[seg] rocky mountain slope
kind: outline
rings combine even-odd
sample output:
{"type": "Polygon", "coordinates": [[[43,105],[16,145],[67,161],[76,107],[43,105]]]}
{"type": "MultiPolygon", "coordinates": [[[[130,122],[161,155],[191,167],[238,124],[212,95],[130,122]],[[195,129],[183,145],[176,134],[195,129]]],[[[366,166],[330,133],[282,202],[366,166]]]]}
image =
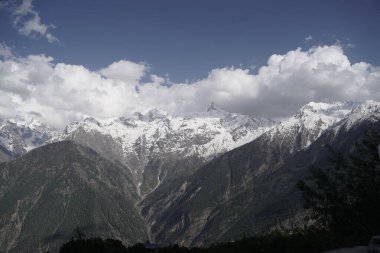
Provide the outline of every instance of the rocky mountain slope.
{"type": "Polygon", "coordinates": [[[293,217],[299,217],[301,206],[298,192],[295,187],[296,183],[307,174],[307,168],[313,163],[319,161],[325,161],[326,157],[321,154],[327,144],[336,147],[339,151],[350,147],[355,140],[367,129],[373,127],[379,131],[380,103],[369,101],[360,105],[350,112],[350,108],[356,106],[350,102],[332,104],[312,103],[305,106],[293,117],[286,120],[250,143],[228,152],[212,161],[189,177],[180,178],[168,184],[163,184],[153,193],[148,196],[141,204],[143,213],[150,225],[152,236],[160,243],[174,241],[189,245],[209,244],[218,241],[226,241],[240,238],[244,232],[252,233],[265,231],[281,224],[288,226],[294,225],[302,220],[293,217]]]}
{"type": "Polygon", "coordinates": [[[1,120],[0,125],[0,158],[9,159],[22,156],[14,161],[0,164],[0,240],[2,244],[0,251],[11,252],[22,252],[29,248],[53,249],[69,236],[75,227],[80,227],[89,235],[101,235],[116,238],[128,243],[148,238],[161,244],[176,243],[187,245],[198,245],[240,238],[245,231],[250,233],[264,231],[277,226],[291,226],[301,222],[299,193],[295,188],[295,183],[306,175],[308,165],[326,161],[325,145],[331,145],[343,152],[349,152],[351,146],[369,127],[379,131],[380,103],[369,101],[359,104],[346,101],[333,103],[310,103],[304,106],[293,116],[275,125],[270,121],[226,112],[213,105],[202,113],[171,115],[155,109],[126,118],[118,118],[101,121],[91,118],[72,123],[62,132],[52,129],[34,121],[16,120],[1,120]],[[52,144],[32,149],[47,142],[52,144]]]}
{"type": "Polygon", "coordinates": [[[134,243],[148,238],[144,221],[140,217],[134,206],[139,197],[136,193],[136,188],[130,174],[120,164],[114,163],[101,157],[92,150],[69,141],[50,144],[34,150],[14,161],[0,164],[0,252],[45,252],[49,250],[53,252],[58,252],[58,248],[62,243],[70,238],[74,229],[78,228],[88,235],[92,235],[116,238],[127,244],[134,243]]]}
{"type": "Polygon", "coordinates": [[[90,147],[104,157],[122,162],[130,171],[137,185],[139,193],[143,196],[155,189],[163,181],[180,175],[193,173],[196,168],[220,154],[249,142],[256,138],[268,129],[273,124],[271,120],[251,118],[247,116],[224,111],[212,104],[205,112],[174,115],[155,109],[150,110],[144,113],[135,113],[133,117],[127,118],[123,117],[101,121],[93,118],[87,118],[82,122],[74,122],[68,125],[63,132],[51,129],[35,120],[29,122],[20,118],[4,120],[0,128],[0,151],[0,159],[4,161],[17,157],[36,147],[49,143],[65,140],[72,140],[83,145],[90,147]],[[184,164],[188,166],[178,166],[184,164]]]}

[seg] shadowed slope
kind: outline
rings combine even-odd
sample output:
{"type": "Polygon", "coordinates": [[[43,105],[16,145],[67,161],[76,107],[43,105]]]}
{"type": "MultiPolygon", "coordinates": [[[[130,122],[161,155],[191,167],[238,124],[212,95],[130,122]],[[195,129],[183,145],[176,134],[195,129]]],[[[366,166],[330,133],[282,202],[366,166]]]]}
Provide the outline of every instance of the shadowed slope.
{"type": "Polygon", "coordinates": [[[146,239],[147,235],[144,223],[133,205],[138,199],[136,192],[136,187],[126,169],[120,165],[109,161],[101,157],[92,150],[69,141],[47,145],[32,151],[17,160],[0,165],[0,228],[1,252],[25,252],[29,250],[35,251],[39,249],[46,250],[57,250],[57,246],[70,237],[73,230],[78,227],[87,234],[93,236],[100,236],[117,238],[128,244],[146,239]]]}

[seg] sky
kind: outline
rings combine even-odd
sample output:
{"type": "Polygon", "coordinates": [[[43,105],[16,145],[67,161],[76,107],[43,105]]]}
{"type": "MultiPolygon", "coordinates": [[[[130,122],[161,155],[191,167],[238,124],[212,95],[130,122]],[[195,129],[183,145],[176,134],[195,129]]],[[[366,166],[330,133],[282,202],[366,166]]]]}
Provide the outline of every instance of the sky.
{"type": "Polygon", "coordinates": [[[0,0],[0,118],[18,115],[37,118],[56,127],[63,127],[69,122],[89,116],[100,118],[127,116],[134,112],[157,108],[173,113],[204,110],[211,102],[228,111],[269,118],[282,118],[290,115],[303,105],[311,101],[362,100],[380,100],[380,0],[277,0],[133,0],[122,1],[76,0],[0,0]]]}

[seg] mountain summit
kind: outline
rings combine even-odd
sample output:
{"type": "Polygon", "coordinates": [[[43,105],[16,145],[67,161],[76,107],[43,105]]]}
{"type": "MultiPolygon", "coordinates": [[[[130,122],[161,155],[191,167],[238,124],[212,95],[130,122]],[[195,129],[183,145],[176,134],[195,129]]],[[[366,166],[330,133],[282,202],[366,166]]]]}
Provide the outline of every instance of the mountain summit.
{"type": "Polygon", "coordinates": [[[209,113],[215,112],[226,113],[228,113],[217,106],[216,105],[213,101],[207,109],[206,112],[211,112],[209,113]]]}
{"type": "Polygon", "coordinates": [[[59,132],[53,128],[46,125],[35,119],[27,120],[20,116],[13,117],[15,118],[0,119],[0,161],[7,161],[15,158],[22,155],[31,150],[45,144],[50,140],[59,136],[59,132]]]}
{"type": "Polygon", "coordinates": [[[155,188],[163,181],[185,173],[190,173],[201,164],[225,152],[254,140],[270,127],[268,123],[259,119],[252,119],[247,116],[234,113],[229,113],[213,106],[208,112],[194,113],[186,113],[175,115],[156,109],[152,109],[142,113],[135,113],[134,117],[129,118],[123,117],[102,122],[88,118],[82,122],[74,122],[67,126],[65,130],[55,141],[70,139],[92,148],[100,154],[106,157],[117,160],[126,165],[132,171],[141,194],[146,195],[155,188]],[[177,165],[181,161],[187,161],[189,168],[177,165]]]}

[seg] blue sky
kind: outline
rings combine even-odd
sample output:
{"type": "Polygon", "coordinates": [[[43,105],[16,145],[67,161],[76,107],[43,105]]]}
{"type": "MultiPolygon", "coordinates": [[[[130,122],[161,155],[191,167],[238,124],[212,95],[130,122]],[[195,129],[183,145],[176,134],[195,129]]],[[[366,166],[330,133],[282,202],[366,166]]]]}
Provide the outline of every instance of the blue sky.
{"type": "Polygon", "coordinates": [[[101,119],[131,115],[135,112],[158,108],[173,113],[205,110],[212,101],[227,111],[269,118],[281,119],[295,113],[298,108],[311,101],[315,102],[380,100],[380,0],[277,0],[201,0],[138,0],[132,1],[110,0],[106,1],[90,0],[0,0],[0,118],[16,116],[35,117],[57,127],[63,127],[69,122],[91,116],[101,119]]]}
{"type": "Polygon", "coordinates": [[[313,45],[334,44],[339,40],[344,46],[353,45],[344,50],[353,62],[364,61],[380,66],[380,1],[324,0],[320,1],[300,0],[287,1],[217,0],[196,1],[192,0],[148,0],[130,1],[110,0],[106,1],[92,0],[67,0],[63,1],[53,0],[48,1],[36,0],[32,4],[39,13],[42,23],[52,24],[57,28],[49,30],[61,43],[49,43],[43,38],[32,39],[21,35],[12,26],[12,18],[5,8],[0,14],[0,38],[18,54],[22,56],[30,54],[44,54],[54,57],[55,61],[83,65],[92,70],[100,69],[117,60],[126,59],[136,62],[145,62],[149,64],[152,72],[162,75],[168,74],[172,81],[179,82],[204,78],[212,68],[230,66],[262,66],[273,53],[282,54],[299,47],[308,48],[313,45]],[[304,42],[307,36],[312,36],[311,40],[304,42]]]}

